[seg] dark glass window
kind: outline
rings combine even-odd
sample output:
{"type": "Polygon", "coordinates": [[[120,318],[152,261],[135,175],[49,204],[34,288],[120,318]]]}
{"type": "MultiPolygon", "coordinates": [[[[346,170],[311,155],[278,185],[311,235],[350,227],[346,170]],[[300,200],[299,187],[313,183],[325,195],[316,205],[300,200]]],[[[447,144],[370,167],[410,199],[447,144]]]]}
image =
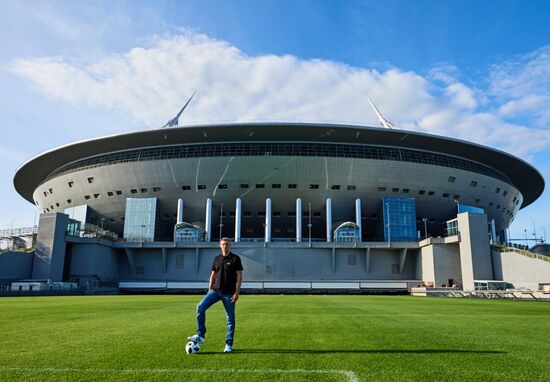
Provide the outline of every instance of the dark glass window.
{"type": "Polygon", "coordinates": [[[134,194],[138,193],[137,192],[137,189],[131,189],[131,193],[134,194]]]}
{"type": "Polygon", "coordinates": [[[291,189],[295,189],[297,188],[297,184],[288,184],[288,188],[291,189]]]}
{"type": "Polygon", "coordinates": [[[347,188],[348,191],[351,191],[356,190],[356,186],[354,185],[348,185],[347,188]]]}
{"type": "Polygon", "coordinates": [[[161,187],[153,187],[153,191],[156,192],[157,192],[161,191],[161,187]]]}
{"type": "Polygon", "coordinates": [[[385,192],[386,191],[386,187],[379,187],[378,186],[377,191],[381,192],[385,192]]]}
{"type": "Polygon", "coordinates": [[[93,183],[94,182],[94,178],[93,177],[89,177],[87,178],[88,182],[89,183],[93,183]]]}
{"type": "Polygon", "coordinates": [[[451,176],[449,176],[448,181],[448,182],[453,183],[455,182],[456,178],[457,177],[451,176]]]}
{"type": "Polygon", "coordinates": [[[197,185],[197,189],[200,190],[204,190],[206,189],[206,185],[197,185]]]}
{"type": "Polygon", "coordinates": [[[449,193],[443,193],[442,196],[443,198],[447,198],[449,195],[449,193]]]}
{"type": "Polygon", "coordinates": [[[218,189],[227,189],[227,185],[225,184],[219,184],[218,187],[218,189]]]}
{"type": "Polygon", "coordinates": [[[332,185],[331,188],[333,190],[339,190],[341,186],[339,185],[332,185]]]}
{"type": "Polygon", "coordinates": [[[472,187],[476,187],[478,183],[477,181],[473,181],[473,179],[470,183],[470,184],[472,187]]]}
{"type": "Polygon", "coordinates": [[[419,195],[423,195],[427,192],[425,190],[419,190],[419,195]]]}
{"type": "Polygon", "coordinates": [[[272,188],[277,189],[281,188],[281,184],[272,184],[272,188]]]}
{"type": "Polygon", "coordinates": [[[107,193],[109,197],[110,197],[114,196],[114,193],[112,191],[108,191],[107,193]]]}
{"type": "Polygon", "coordinates": [[[245,189],[249,188],[249,185],[247,184],[240,184],[240,188],[245,189]]]}
{"type": "Polygon", "coordinates": [[[265,184],[256,184],[256,188],[260,189],[261,188],[265,188],[265,184]]]}
{"type": "Polygon", "coordinates": [[[191,190],[191,186],[187,185],[185,185],[181,187],[183,191],[191,190]]]}
{"type": "Polygon", "coordinates": [[[318,189],[319,187],[319,185],[317,184],[310,184],[309,188],[312,189],[318,189]]]}

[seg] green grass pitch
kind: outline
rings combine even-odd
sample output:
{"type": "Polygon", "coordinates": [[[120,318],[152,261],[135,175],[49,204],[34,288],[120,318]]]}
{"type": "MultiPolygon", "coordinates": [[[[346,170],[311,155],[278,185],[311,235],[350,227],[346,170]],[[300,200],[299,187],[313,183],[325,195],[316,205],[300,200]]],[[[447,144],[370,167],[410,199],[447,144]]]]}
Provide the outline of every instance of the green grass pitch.
{"type": "Polygon", "coordinates": [[[406,296],[278,296],[242,295],[238,303],[234,354],[224,354],[225,316],[221,302],[215,305],[207,312],[207,337],[200,354],[188,355],[183,351],[187,336],[196,333],[195,308],[201,296],[159,295],[39,297],[0,298],[0,381],[170,381],[372,381],[457,381],[550,380],[550,304],[546,302],[428,298],[417,298],[406,296]]]}

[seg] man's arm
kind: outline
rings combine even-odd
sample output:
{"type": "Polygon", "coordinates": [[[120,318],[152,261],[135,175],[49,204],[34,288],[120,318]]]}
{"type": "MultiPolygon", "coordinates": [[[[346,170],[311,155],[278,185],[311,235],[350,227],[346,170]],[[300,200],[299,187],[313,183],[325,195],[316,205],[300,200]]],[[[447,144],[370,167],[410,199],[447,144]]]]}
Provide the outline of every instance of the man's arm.
{"type": "Polygon", "coordinates": [[[209,287],[208,289],[209,291],[212,290],[214,284],[215,278],[215,271],[211,271],[211,273],[209,281],[209,287]]]}
{"type": "Polygon", "coordinates": [[[237,271],[236,290],[233,296],[232,297],[231,302],[234,303],[238,300],[239,297],[242,280],[242,271],[237,271]]]}

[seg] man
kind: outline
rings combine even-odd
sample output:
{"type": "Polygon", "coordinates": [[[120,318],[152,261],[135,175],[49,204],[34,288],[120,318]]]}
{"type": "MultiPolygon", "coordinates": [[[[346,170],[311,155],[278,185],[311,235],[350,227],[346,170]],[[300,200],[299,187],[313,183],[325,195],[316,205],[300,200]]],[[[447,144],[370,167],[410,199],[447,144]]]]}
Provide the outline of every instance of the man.
{"type": "Polygon", "coordinates": [[[205,311],[215,303],[221,300],[224,306],[226,312],[227,328],[224,353],[230,353],[232,350],[235,327],[235,304],[239,297],[242,279],[242,273],[243,269],[240,257],[234,254],[230,250],[230,239],[225,237],[220,240],[220,248],[222,253],[216,257],[213,262],[209,283],[209,290],[197,306],[197,313],[196,313],[198,329],[196,335],[188,337],[189,340],[200,344],[204,343],[206,331],[205,320],[206,322],[205,311]]]}

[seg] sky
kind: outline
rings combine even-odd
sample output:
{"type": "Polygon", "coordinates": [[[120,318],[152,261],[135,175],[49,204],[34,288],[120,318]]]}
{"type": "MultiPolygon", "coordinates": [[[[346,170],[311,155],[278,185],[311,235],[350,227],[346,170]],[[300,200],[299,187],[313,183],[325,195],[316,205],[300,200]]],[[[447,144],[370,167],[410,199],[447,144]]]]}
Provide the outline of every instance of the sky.
{"type": "MultiPolygon", "coordinates": [[[[351,1],[296,0],[196,1],[0,1],[0,6],[0,181],[0,229],[31,226],[38,220],[36,208],[16,193],[12,183],[15,172],[25,161],[43,152],[68,143],[106,135],[160,127],[173,116],[196,89],[197,94],[179,122],[183,124],[250,121],[310,121],[378,125],[366,97],[372,98],[385,117],[405,129],[457,138],[504,150],[535,166],[546,180],[550,179],[550,26],[550,1],[471,0],[419,0],[351,1]]],[[[550,236],[550,190],[546,190],[536,202],[519,212],[509,231],[512,238],[550,236]]]]}

